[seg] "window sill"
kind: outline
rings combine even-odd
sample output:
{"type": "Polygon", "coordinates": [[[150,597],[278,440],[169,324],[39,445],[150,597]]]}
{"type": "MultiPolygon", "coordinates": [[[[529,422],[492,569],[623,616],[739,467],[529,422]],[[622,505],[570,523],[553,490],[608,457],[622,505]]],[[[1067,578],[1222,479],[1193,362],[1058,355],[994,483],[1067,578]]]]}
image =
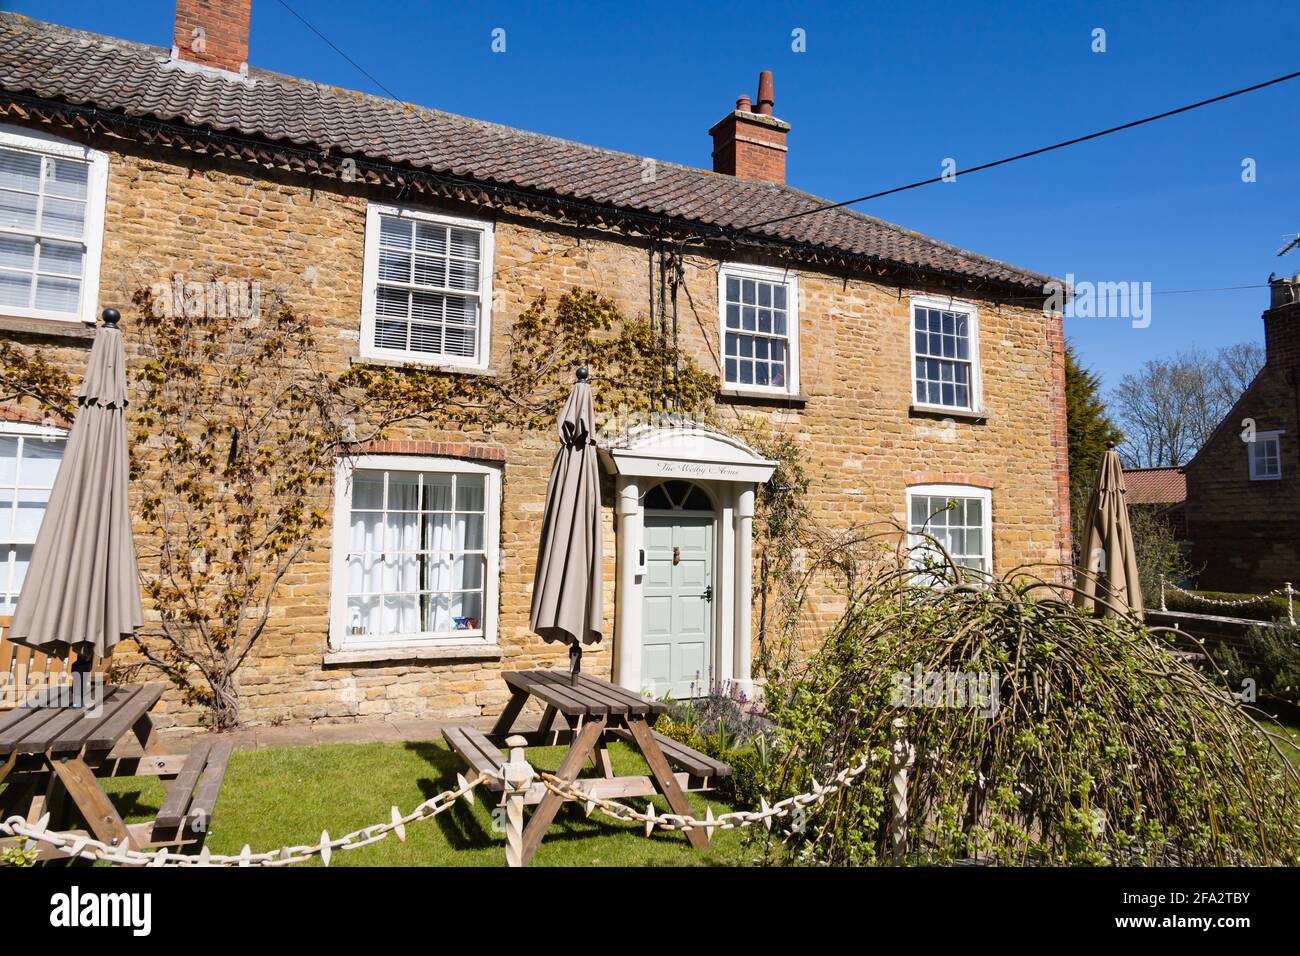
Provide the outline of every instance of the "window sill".
{"type": "Polygon", "coordinates": [[[913,403],[908,410],[912,417],[930,417],[958,419],[975,423],[987,423],[989,416],[986,412],[976,410],[952,408],[913,403]]]}
{"type": "Polygon", "coordinates": [[[718,391],[718,399],[723,403],[802,408],[810,401],[807,395],[764,390],[749,390],[741,388],[724,388],[718,391]]]}
{"type": "Polygon", "coordinates": [[[413,359],[403,359],[369,356],[362,356],[350,359],[350,364],[382,368],[417,369],[449,374],[477,375],[495,377],[498,373],[491,368],[471,365],[461,365],[448,363],[424,362],[413,359]]]}
{"type": "Polygon", "coordinates": [[[407,661],[457,661],[498,660],[503,656],[500,644],[475,642],[466,644],[416,645],[404,647],[395,646],[381,647],[347,646],[324,653],[322,662],[324,666],[334,666],[373,663],[397,663],[407,661]]]}
{"type": "Polygon", "coordinates": [[[49,319],[22,317],[0,316],[0,331],[24,333],[49,337],[79,340],[93,340],[96,326],[75,320],[49,319]]]}

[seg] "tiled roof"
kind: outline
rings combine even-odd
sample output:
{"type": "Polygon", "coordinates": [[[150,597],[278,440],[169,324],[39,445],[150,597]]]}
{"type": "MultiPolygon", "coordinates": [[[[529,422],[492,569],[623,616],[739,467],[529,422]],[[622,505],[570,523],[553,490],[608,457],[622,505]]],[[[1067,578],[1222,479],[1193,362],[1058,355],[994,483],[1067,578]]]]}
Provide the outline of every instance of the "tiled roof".
{"type": "Polygon", "coordinates": [[[1162,468],[1126,469],[1123,473],[1127,492],[1127,499],[1130,504],[1174,504],[1186,500],[1186,477],[1183,468],[1166,467],[1162,468]]]}
{"type": "MultiPolygon", "coordinates": [[[[749,181],[666,162],[657,162],[653,182],[643,182],[643,158],[254,69],[247,80],[217,72],[183,68],[170,61],[167,50],[2,13],[0,17],[0,89],[14,93],[255,139],[309,148],[548,195],[732,230],[820,206],[826,201],[786,186],[749,181]]],[[[761,234],[774,241],[801,244],[885,264],[1038,291],[1049,278],[963,250],[848,209],[836,209],[761,228],[761,234]]]]}

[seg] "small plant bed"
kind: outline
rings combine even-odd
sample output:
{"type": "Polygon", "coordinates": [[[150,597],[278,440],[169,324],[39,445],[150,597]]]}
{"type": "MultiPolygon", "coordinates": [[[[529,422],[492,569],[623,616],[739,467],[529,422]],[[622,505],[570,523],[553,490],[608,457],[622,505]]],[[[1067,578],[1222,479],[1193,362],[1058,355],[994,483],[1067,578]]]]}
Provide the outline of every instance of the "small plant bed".
{"type": "MultiPolygon", "coordinates": [[[[425,742],[327,745],[239,752],[232,755],[220,806],[206,844],[214,854],[238,854],[246,843],[255,851],[315,842],[324,828],[335,835],[388,819],[393,805],[405,812],[436,793],[453,786],[463,763],[441,741],[425,742]]],[[[743,835],[736,831],[717,832],[707,850],[692,850],[677,833],[657,832],[647,839],[642,828],[610,820],[597,813],[586,819],[580,806],[565,805],[534,859],[532,866],[662,866],[737,865],[747,862],[743,835]]],[[[488,790],[479,788],[473,805],[462,802],[455,810],[407,827],[405,843],[393,836],[360,850],[334,853],[330,866],[504,866],[505,835],[494,831],[488,790]]],[[[165,797],[161,785],[128,780],[106,782],[111,796],[128,821],[152,818],[165,797]]],[[[616,773],[645,774],[648,768],[630,748],[616,743],[609,748],[616,773]]],[[[555,771],[566,748],[530,748],[526,755],[536,769],[555,771]]],[[[728,804],[691,793],[692,811],[702,817],[710,806],[715,815],[733,808],[728,804]]],[[[655,797],[657,810],[667,811],[666,802],[655,797]]]]}

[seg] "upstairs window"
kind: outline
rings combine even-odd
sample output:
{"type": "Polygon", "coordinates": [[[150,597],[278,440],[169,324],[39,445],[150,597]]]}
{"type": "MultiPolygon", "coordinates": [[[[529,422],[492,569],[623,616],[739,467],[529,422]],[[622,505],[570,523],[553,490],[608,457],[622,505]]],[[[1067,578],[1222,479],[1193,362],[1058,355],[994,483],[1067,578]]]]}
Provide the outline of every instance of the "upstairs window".
{"type": "Polygon", "coordinates": [[[979,406],[979,384],[977,314],[973,307],[957,304],[947,300],[913,298],[912,303],[912,344],[914,375],[914,403],[919,406],[947,409],[975,411],[979,406]]]}
{"type": "Polygon", "coordinates": [[[782,270],[746,265],[724,265],[720,272],[719,293],[721,312],[725,386],[733,390],[792,394],[798,392],[798,309],[796,276],[782,270]]]}
{"type": "Polygon", "coordinates": [[[362,356],[445,365],[483,367],[487,365],[492,234],[491,223],[453,218],[420,211],[372,204],[368,211],[362,332],[362,356]]]}
{"type": "Polygon", "coordinates": [[[93,323],[96,311],[107,170],[106,155],[70,142],[8,126],[0,126],[0,315],[93,323]]]}
{"type": "Polygon", "coordinates": [[[1280,432],[1258,432],[1255,437],[1255,441],[1247,443],[1250,480],[1276,480],[1281,479],[1280,432]]]}

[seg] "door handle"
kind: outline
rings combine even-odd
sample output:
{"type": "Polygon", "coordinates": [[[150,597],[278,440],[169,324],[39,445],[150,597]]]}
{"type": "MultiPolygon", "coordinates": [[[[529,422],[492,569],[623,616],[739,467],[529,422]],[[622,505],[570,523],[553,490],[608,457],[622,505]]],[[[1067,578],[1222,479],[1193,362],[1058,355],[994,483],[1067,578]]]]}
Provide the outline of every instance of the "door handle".
{"type": "Polygon", "coordinates": [[[703,594],[703,597],[706,601],[711,603],[713,590],[711,584],[707,585],[703,594]]]}

